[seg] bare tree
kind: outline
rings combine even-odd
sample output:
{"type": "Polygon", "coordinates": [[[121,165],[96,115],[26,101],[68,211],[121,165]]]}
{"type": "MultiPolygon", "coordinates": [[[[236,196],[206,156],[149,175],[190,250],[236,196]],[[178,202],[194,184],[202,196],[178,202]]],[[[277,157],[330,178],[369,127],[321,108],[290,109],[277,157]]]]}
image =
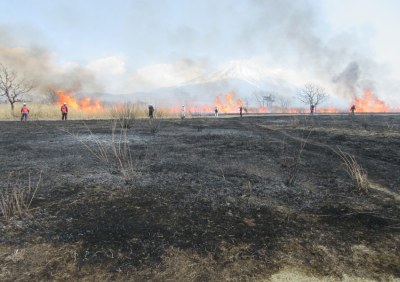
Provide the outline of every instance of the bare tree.
{"type": "Polygon", "coordinates": [[[273,92],[268,91],[264,91],[258,90],[260,91],[254,91],[253,94],[255,97],[259,105],[263,107],[267,106],[268,108],[271,107],[273,106],[271,105],[275,102],[275,98],[276,94],[273,92]]]}
{"type": "Polygon", "coordinates": [[[19,78],[15,71],[11,71],[6,67],[0,63],[0,96],[4,96],[9,103],[13,112],[14,110],[14,104],[19,101],[23,98],[24,94],[26,94],[32,90],[34,86],[32,81],[28,81],[24,78],[19,78]]]}
{"type": "Polygon", "coordinates": [[[290,105],[290,99],[286,97],[281,96],[281,97],[278,98],[279,110],[283,113],[288,112],[290,105]]]}
{"type": "Polygon", "coordinates": [[[310,83],[307,83],[297,94],[298,99],[303,103],[309,105],[314,105],[316,111],[318,105],[324,101],[328,96],[328,94],[324,91],[326,90],[318,85],[310,83]]]}

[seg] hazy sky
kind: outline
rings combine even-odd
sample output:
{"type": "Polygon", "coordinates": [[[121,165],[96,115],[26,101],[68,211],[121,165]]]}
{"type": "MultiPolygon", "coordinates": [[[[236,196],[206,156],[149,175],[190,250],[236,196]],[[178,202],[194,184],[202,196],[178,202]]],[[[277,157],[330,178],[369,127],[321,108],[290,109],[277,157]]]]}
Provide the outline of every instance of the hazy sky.
{"type": "MultiPolygon", "coordinates": [[[[394,0],[195,0],[188,1],[174,0],[0,0],[0,62],[12,63],[19,58],[31,61],[31,70],[35,68],[35,64],[41,64],[45,73],[36,75],[41,78],[54,75],[60,82],[60,76],[79,69],[79,76],[93,79],[92,87],[98,90],[119,93],[130,92],[159,82],[163,86],[172,85],[202,74],[232,60],[252,60],[270,68],[288,69],[315,80],[327,83],[340,83],[342,88],[352,83],[359,84],[374,80],[373,84],[384,93],[385,99],[396,100],[393,92],[400,83],[400,31],[400,1],[394,0]]],[[[70,77],[79,77],[75,74],[69,73],[70,77]]]]}

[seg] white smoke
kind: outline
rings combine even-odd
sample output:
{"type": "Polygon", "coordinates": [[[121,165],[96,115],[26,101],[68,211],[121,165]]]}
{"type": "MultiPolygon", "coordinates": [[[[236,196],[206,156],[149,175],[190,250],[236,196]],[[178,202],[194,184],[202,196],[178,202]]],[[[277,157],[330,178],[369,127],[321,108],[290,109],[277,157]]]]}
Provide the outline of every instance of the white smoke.
{"type": "MultiPolygon", "coordinates": [[[[77,64],[72,64],[67,67],[60,65],[55,62],[54,54],[44,48],[36,46],[20,47],[11,46],[11,44],[6,44],[0,41],[0,63],[10,71],[16,72],[19,77],[33,82],[34,88],[27,99],[42,100],[46,102],[50,89],[73,89],[79,94],[98,92],[102,90],[101,86],[98,82],[92,71],[77,64]]],[[[12,41],[11,36],[8,36],[11,43],[12,41]]],[[[7,36],[7,33],[3,32],[2,33],[7,36]]]]}

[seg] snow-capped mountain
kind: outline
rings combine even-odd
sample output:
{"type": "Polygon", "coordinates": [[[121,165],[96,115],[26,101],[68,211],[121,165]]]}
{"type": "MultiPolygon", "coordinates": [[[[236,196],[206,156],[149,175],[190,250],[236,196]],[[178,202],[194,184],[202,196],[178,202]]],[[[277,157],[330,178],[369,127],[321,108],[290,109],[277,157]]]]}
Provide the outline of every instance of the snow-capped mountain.
{"type": "Polygon", "coordinates": [[[232,91],[236,93],[236,97],[248,100],[254,99],[254,95],[256,91],[264,91],[275,92],[285,96],[293,91],[296,81],[295,82],[296,74],[279,69],[267,68],[251,61],[232,61],[223,65],[216,70],[209,73],[184,82],[177,86],[161,88],[150,92],[147,97],[153,101],[161,100],[173,103],[177,101],[183,102],[188,101],[198,103],[209,103],[215,101],[216,97],[222,94],[231,93],[232,91]]]}
{"type": "MultiPolygon", "coordinates": [[[[214,101],[216,96],[226,93],[234,91],[238,97],[246,99],[252,97],[255,91],[267,91],[276,92],[282,94],[289,93],[298,82],[296,74],[292,72],[274,68],[268,68],[252,61],[241,60],[239,61],[231,61],[221,66],[214,71],[187,81],[166,87],[160,87],[147,91],[135,91],[134,97],[153,103],[159,101],[166,104],[189,101],[202,103],[214,101]]],[[[170,70],[168,76],[172,75],[170,70]]],[[[153,74],[159,72],[152,71],[153,74]]]]}
{"type": "Polygon", "coordinates": [[[250,61],[241,60],[239,61],[230,61],[211,73],[188,81],[179,86],[199,84],[206,84],[229,80],[240,80],[256,88],[261,88],[268,84],[268,85],[272,84],[279,85],[288,83],[287,79],[293,80],[295,74],[279,69],[272,69],[266,68],[254,62],[250,61]]]}

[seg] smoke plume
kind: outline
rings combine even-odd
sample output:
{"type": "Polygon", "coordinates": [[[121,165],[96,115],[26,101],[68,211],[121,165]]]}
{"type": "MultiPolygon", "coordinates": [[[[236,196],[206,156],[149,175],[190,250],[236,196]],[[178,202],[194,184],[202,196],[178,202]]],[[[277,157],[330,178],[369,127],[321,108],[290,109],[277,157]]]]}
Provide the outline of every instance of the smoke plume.
{"type": "MultiPolygon", "coordinates": [[[[97,91],[101,91],[102,88],[92,73],[83,67],[78,65],[66,68],[55,63],[54,56],[50,51],[38,46],[20,47],[16,47],[8,45],[3,41],[0,42],[0,63],[10,71],[17,73],[18,77],[33,81],[34,87],[30,94],[31,97],[25,97],[28,99],[42,100],[46,101],[47,96],[52,89],[72,89],[79,94],[92,93],[97,91]]],[[[0,33],[9,38],[9,43],[13,43],[11,37],[5,32],[0,29],[0,33]]]]}

